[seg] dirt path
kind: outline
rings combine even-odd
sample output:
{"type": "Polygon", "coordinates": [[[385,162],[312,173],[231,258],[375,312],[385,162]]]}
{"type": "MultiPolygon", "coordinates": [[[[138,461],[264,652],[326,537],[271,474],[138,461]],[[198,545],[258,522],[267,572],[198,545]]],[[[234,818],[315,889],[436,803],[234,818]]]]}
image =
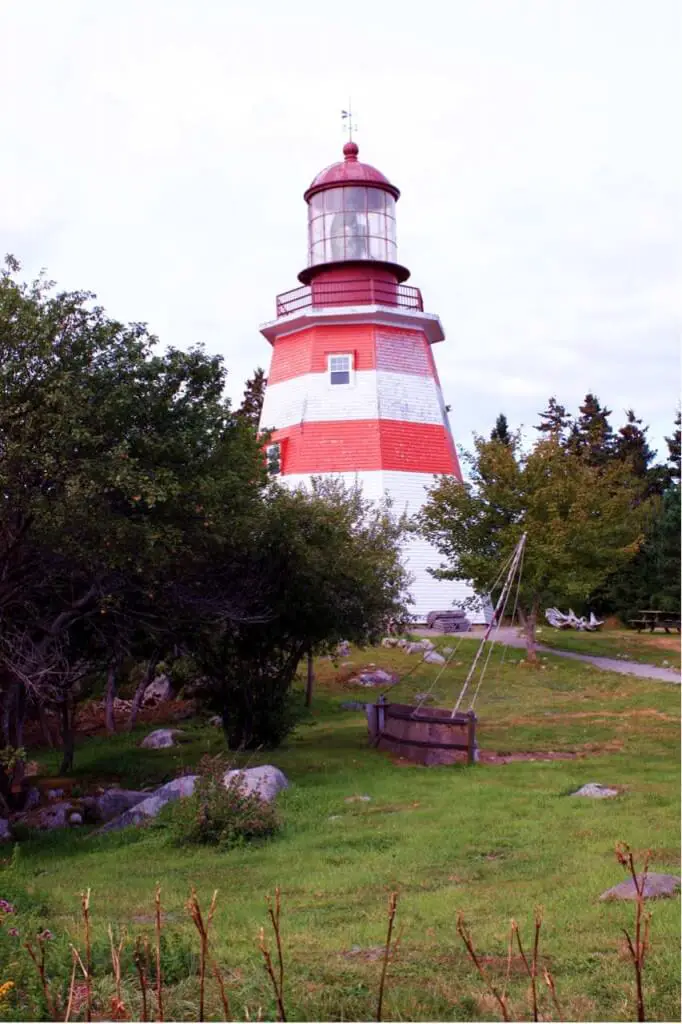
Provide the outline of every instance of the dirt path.
{"type": "MultiPolygon", "coordinates": [[[[588,663],[604,670],[667,682],[677,685],[681,684],[681,675],[679,671],[649,664],[580,653],[564,651],[538,644],[537,650],[543,653],[554,655],[588,663]]],[[[519,648],[525,648],[525,640],[519,637],[515,628],[502,627],[497,635],[497,640],[512,647],[519,648]]],[[[443,635],[433,630],[425,629],[418,629],[414,631],[422,636],[434,637],[443,635]]],[[[466,636],[474,639],[481,636],[480,630],[474,630],[466,636]]]]}

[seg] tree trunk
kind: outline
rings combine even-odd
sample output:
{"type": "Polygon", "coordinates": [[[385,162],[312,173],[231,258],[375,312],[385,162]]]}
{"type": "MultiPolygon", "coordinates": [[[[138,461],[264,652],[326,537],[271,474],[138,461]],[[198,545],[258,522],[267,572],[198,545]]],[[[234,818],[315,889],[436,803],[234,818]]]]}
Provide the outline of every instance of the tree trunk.
{"type": "Polygon", "coordinates": [[[67,774],[73,769],[74,757],[74,747],[73,718],[70,695],[64,695],[61,705],[61,716],[62,750],[63,756],[60,771],[61,776],[67,774]]]}
{"type": "Polygon", "coordinates": [[[8,690],[4,696],[4,703],[2,719],[3,746],[11,746],[13,737],[13,727],[12,716],[17,698],[19,684],[16,682],[8,686],[8,690]]]}
{"type": "Polygon", "coordinates": [[[19,748],[23,747],[24,731],[25,717],[26,719],[27,700],[25,687],[21,684],[18,684],[16,700],[15,721],[14,740],[13,744],[15,748],[19,748]]]}
{"type": "Polygon", "coordinates": [[[527,655],[527,659],[529,663],[533,664],[537,663],[536,636],[537,615],[539,606],[537,602],[534,602],[525,618],[524,629],[525,627],[527,655]]]}
{"type": "Polygon", "coordinates": [[[310,707],[312,703],[313,687],[314,682],[313,657],[312,650],[309,649],[307,655],[307,675],[305,701],[305,706],[310,707]]]}
{"type": "Polygon", "coordinates": [[[156,654],[149,662],[143,677],[136,690],[134,695],[127,728],[130,732],[135,727],[145,690],[153,679],[158,661],[158,657],[156,654]]]}
{"type": "Polygon", "coordinates": [[[54,749],[54,743],[50,728],[46,710],[44,704],[38,699],[37,708],[38,718],[43,739],[49,749],[54,749]]]}
{"type": "Polygon", "coordinates": [[[118,680],[118,676],[120,665],[119,659],[116,658],[111,661],[108,668],[107,683],[105,698],[105,726],[108,734],[113,734],[116,730],[114,711],[114,702],[116,697],[118,680]]]}

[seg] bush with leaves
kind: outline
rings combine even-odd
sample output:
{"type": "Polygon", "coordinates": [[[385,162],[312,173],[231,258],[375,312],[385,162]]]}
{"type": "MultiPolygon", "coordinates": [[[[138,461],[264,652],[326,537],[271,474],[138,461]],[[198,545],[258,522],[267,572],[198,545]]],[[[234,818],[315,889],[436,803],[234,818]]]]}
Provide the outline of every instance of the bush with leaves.
{"type": "Polygon", "coordinates": [[[269,838],[280,829],[280,819],[274,807],[254,794],[245,791],[243,783],[237,781],[226,787],[223,781],[225,773],[231,766],[222,756],[211,757],[205,756],[199,764],[199,774],[193,795],[168,805],[161,813],[159,823],[168,829],[172,842],[176,845],[215,845],[224,849],[235,847],[250,841],[269,838]]]}

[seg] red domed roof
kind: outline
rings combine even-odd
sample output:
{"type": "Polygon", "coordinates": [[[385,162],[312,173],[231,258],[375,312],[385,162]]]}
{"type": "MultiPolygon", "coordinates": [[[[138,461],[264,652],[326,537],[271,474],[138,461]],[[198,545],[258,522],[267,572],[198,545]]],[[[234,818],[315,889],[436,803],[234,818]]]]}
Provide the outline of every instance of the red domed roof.
{"type": "Polygon", "coordinates": [[[344,160],[330,165],[317,175],[304,195],[306,202],[315,194],[327,188],[348,185],[372,186],[382,188],[390,193],[397,200],[400,192],[382,173],[372,166],[358,161],[358,146],[353,142],[348,142],[343,146],[344,160]]]}

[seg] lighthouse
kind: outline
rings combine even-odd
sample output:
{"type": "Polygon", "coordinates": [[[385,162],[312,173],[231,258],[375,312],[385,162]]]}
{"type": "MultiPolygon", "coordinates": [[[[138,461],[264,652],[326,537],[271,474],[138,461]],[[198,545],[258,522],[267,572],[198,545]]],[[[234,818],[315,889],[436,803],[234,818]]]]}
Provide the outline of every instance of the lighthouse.
{"type": "MultiPolygon", "coordinates": [[[[338,477],[349,485],[360,484],[364,497],[377,501],[388,494],[396,513],[416,514],[436,476],[447,475],[462,478],[433,354],[433,346],[445,340],[439,316],[425,311],[420,290],[406,283],[411,272],[397,261],[396,205],[401,192],[376,168],[359,160],[358,146],[351,140],[343,148],[343,159],[320,172],[303,195],[308,207],[308,262],[298,276],[301,286],[276,297],[276,318],[260,328],[273,349],[259,429],[272,431],[268,451],[268,464],[287,486],[309,485],[312,477],[338,477]]],[[[411,536],[404,546],[404,561],[413,578],[411,615],[423,622],[430,611],[459,607],[472,592],[464,582],[436,580],[427,570],[440,564],[440,554],[423,539],[411,536]]]]}

